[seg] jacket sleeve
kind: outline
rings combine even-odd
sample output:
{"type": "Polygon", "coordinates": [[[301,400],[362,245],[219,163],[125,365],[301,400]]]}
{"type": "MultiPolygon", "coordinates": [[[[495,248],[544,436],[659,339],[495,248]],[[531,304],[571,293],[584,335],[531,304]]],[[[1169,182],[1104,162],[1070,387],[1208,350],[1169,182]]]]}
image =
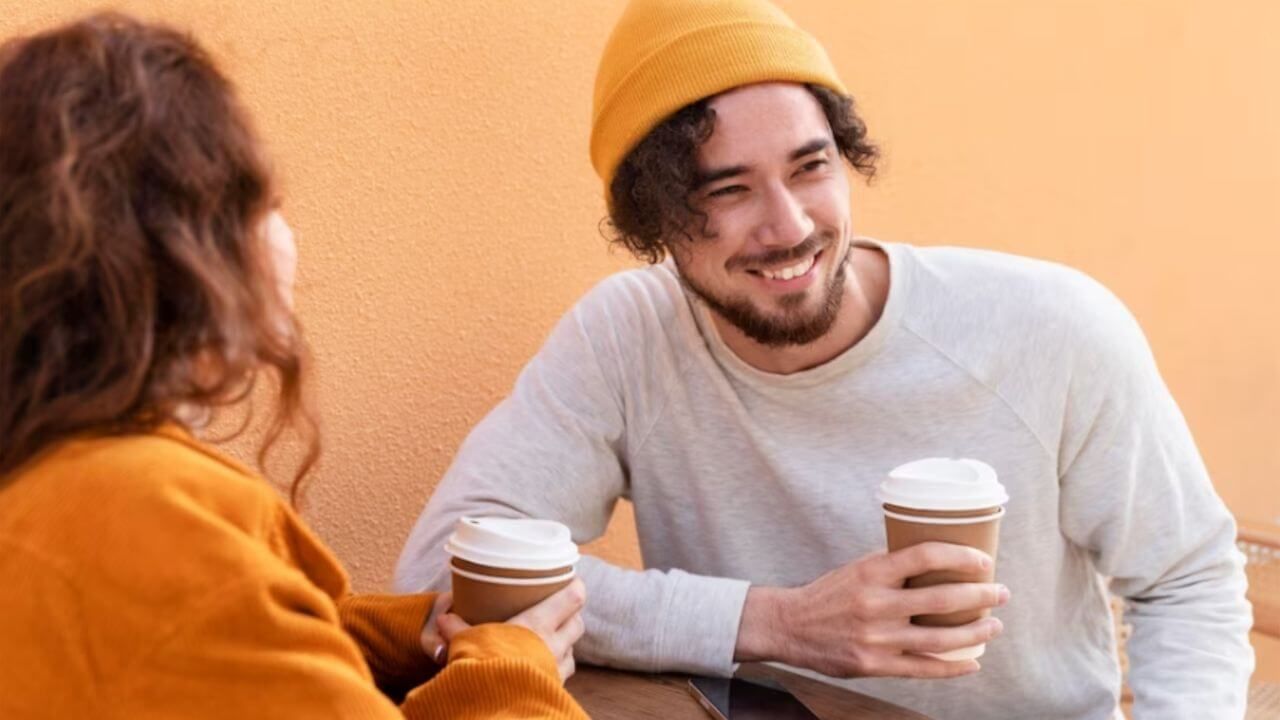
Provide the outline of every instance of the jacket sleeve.
{"type": "Polygon", "coordinates": [[[402,707],[407,718],[452,718],[458,720],[478,720],[538,718],[574,720],[586,720],[588,716],[562,686],[554,658],[541,640],[530,630],[515,625],[490,624],[473,627],[456,636],[450,644],[448,663],[438,676],[410,693],[402,707]]]}
{"type": "Polygon", "coordinates": [[[439,667],[422,649],[419,637],[437,596],[434,592],[408,595],[380,594],[348,595],[337,602],[342,627],[355,641],[379,688],[391,698],[401,699],[412,689],[425,682],[438,671],[439,667]]]}
{"type": "Polygon", "coordinates": [[[179,717],[199,720],[232,717],[280,717],[388,720],[399,718],[586,718],[585,714],[562,687],[552,654],[534,633],[516,626],[484,625],[462,632],[452,643],[450,660],[445,669],[409,692],[399,707],[378,689],[364,655],[371,657],[382,675],[403,682],[417,674],[426,677],[433,668],[420,666],[415,624],[420,624],[428,598],[344,600],[342,613],[355,630],[354,635],[344,631],[335,602],[303,576],[282,564],[278,571],[240,578],[196,605],[161,621],[173,624],[121,681],[109,687],[103,705],[118,717],[144,720],[179,717]]]}

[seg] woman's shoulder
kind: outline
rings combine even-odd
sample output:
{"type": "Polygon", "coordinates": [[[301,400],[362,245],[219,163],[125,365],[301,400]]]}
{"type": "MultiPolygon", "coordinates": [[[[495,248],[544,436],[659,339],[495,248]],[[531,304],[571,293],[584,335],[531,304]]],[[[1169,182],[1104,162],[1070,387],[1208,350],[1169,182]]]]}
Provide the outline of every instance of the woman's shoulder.
{"type": "Polygon", "coordinates": [[[152,526],[161,532],[169,522],[191,522],[202,516],[216,517],[245,533],[255,535],[270,524],[280,500],[266,480],[238,462],[193,438],[188,432],[172,424],[151,432],[123,435],[87,435],[69,439],[49,449],[6,482],[4,506],[24,505],[27,513],[39,513],[50,526],[74,525],[108,533],[114,528],[128,526],[133,534],[147,533],[152,526]]]}
{"type": "Polygon", "coordinates": [[[332,597],[345,590],[345,577],[338,566],[263,478],[180,430],[167,427],[151,434],[107,437],[82,437],[59,444],[6,480],[0,492],[0,572],[7,580],[0,588],[0,613],[15,622],[0,624],[0,646],[21,648],[21,663],[0,663],[0,686],[6,673],[22,675],[27,686],[40,687],[78,681],[83,674],[106,687],[124,681],[159,648],[168,646],[215,607],[233,601],[236,621],[253,632],[276,617],[271,607],[283,602],[337,622],[332,597]]]}
{"type": "Polygon", "coordinates": [[[188,593],[197,594],[259,565],[269,564],[281,525],[292,517],[268,482],[233,460],[204,445],[177,427],[166,427],[150,433],[116,436],[83,436],[59,443],[9,478],[0,492],[0,541],[30,558],[39,557],[48,570],[61,572],[97,598],[116,592],[133,600],[143,597],[152,586],[172,600],[188,593]]]}

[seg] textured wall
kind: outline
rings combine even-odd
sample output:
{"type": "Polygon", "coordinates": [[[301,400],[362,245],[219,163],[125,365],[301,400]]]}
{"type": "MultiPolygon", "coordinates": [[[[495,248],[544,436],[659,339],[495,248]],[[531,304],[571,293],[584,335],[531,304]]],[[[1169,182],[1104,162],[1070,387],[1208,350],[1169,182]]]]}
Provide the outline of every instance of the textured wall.
{"type": "MultiPolygon", "coordinates": [[[[408,528],[467,430],[503,394],[557,317],[591,284],[628,261],[607,251],[596,230],[603,206],[585,154],[593,67],[621,1],[378,0],[281,3],[170,0],[120,3],[120,7],[194,28],[237,80],[278,162],[302,254],[300,308],[315,348],[328,450],[311,486],[307,515],[367,590],[383,586],[408,528]]],[[[1101,278],[1129,303],[1149,333],[1164,372],[1196,432],[1221,491],[1239,515],[1264,522],[1280,514],[1280,500],[1272,488],[1280,466],[1275,420],[1280,411],[1280,315],[1275,276],[1280,254],[1280,96],[1275,92],[1280,5],[1264,1],[1216,4],[1207,0],[972,0],[854,1],[795,0],[781,4],[825,41],[887,153],[883,177],[874,188],[855,190],[860,229],[887,239],[990,247],[1067,261],[1101,278]]],[[[70,0],[4,0],[0,34],[35,28],[91,6],[70,0]]],[[[626,519],[600,547],[609,555],[635,561],[626,519]]]]}
{"type": "MultiPolygon", "coordinates": [[[[586,13],[576,3],[483,1],[455,3],[347,1],[303,3],[215,2],[125,2],[116,7],[192,28],[235,78],[266,139],[284,182],[286,215],[296,229],[300,253],[299,309],[314,349],[327,449],[307,493],[306,516],[344,559],[360,587],[384,587],[408,529],[466,431],[502,396],[559,314],[598,279],[626,263],[608,251],[596,228],[604,208],[585,153],[594,63],[615,11],[610,6],[586,13]]],[[[34,1],[16,9],[6,2],[0,34],[43,26],[96,4],[34,1]]]]}

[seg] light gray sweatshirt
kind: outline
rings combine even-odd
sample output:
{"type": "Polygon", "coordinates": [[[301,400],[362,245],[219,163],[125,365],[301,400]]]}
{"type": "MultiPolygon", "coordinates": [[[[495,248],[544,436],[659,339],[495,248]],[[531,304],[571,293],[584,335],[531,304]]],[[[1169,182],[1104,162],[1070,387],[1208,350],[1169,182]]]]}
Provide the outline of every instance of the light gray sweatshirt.
{"type": "Polygon", "coordinates": [[[883,316],[858,344],[821,367],[785,376],[762,372],[741,361],[720,339],[703,304],[687,295],[670,263],[613,275],[570,310],[520,376],[513,392],[474,429],[422,515],[399,561],[396,584],[400,590],[445,589],[450,584],[442,542],[462,515],[530,516],[564,521],[580,543],[602,535],[618,498],[633,500],[645,571],[630,571],[587,557],[578,568],[588,587],[587,634],[576,650],[579,660],[628,668],[728,674],[748,584],[794,587],[886,545],[876,489],[890,468],[928,456],[976,457],[995,467],[1011,498],[1000,531],[997,580],[1011,588],[1010,604],[995,610],[1006,631],[988,646],[978,674],[953,680],[861,679],[837,682],[939,718],[1112,718],[1120,682],[1106,590],[1126,598],[1136,718],[1241,718],[1254,657],[1247,640],[1251,617],[1233,519],[1214,491],[1184,420],[1161,378],[1139,326],[1115,296],[1082,274],[1054,264],[979,250],[881,245],[890,259],[890,288],[883,316]]]}

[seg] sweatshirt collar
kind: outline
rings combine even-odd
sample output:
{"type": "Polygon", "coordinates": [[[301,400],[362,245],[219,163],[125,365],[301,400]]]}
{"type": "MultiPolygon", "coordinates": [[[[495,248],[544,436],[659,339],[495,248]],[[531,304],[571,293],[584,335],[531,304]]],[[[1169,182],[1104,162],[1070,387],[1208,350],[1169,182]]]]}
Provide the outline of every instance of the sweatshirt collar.
{"type": "Polygon", "coordinates": [[[712,310],[704,303],[686,290],[699,330],[713,355],[728,372],[747,383],[766,388],[804,388],[822,384],[842,376],[866,362],[882,348],[899,323],[908,292],[902,245],[881,242],[865,236],[853,239],[854,246],[873,248],[884,252],[889,262],[889,289],[881,316],[867,333],[855,344],[827,362],[812,368],[794,373],[782,374],[767,372],[751,366],[730,349],[720,335],[711,316],[712,310]]]}
{"type": "Polygon", "coordinates": [[[168,421],[163,423],[154,430],[153,434],[181,444],[214,460],[241,474],[256,478],[259,474],[244,464],[208,444],[198,440],[188,428],[175,421],[168,421]]]}

